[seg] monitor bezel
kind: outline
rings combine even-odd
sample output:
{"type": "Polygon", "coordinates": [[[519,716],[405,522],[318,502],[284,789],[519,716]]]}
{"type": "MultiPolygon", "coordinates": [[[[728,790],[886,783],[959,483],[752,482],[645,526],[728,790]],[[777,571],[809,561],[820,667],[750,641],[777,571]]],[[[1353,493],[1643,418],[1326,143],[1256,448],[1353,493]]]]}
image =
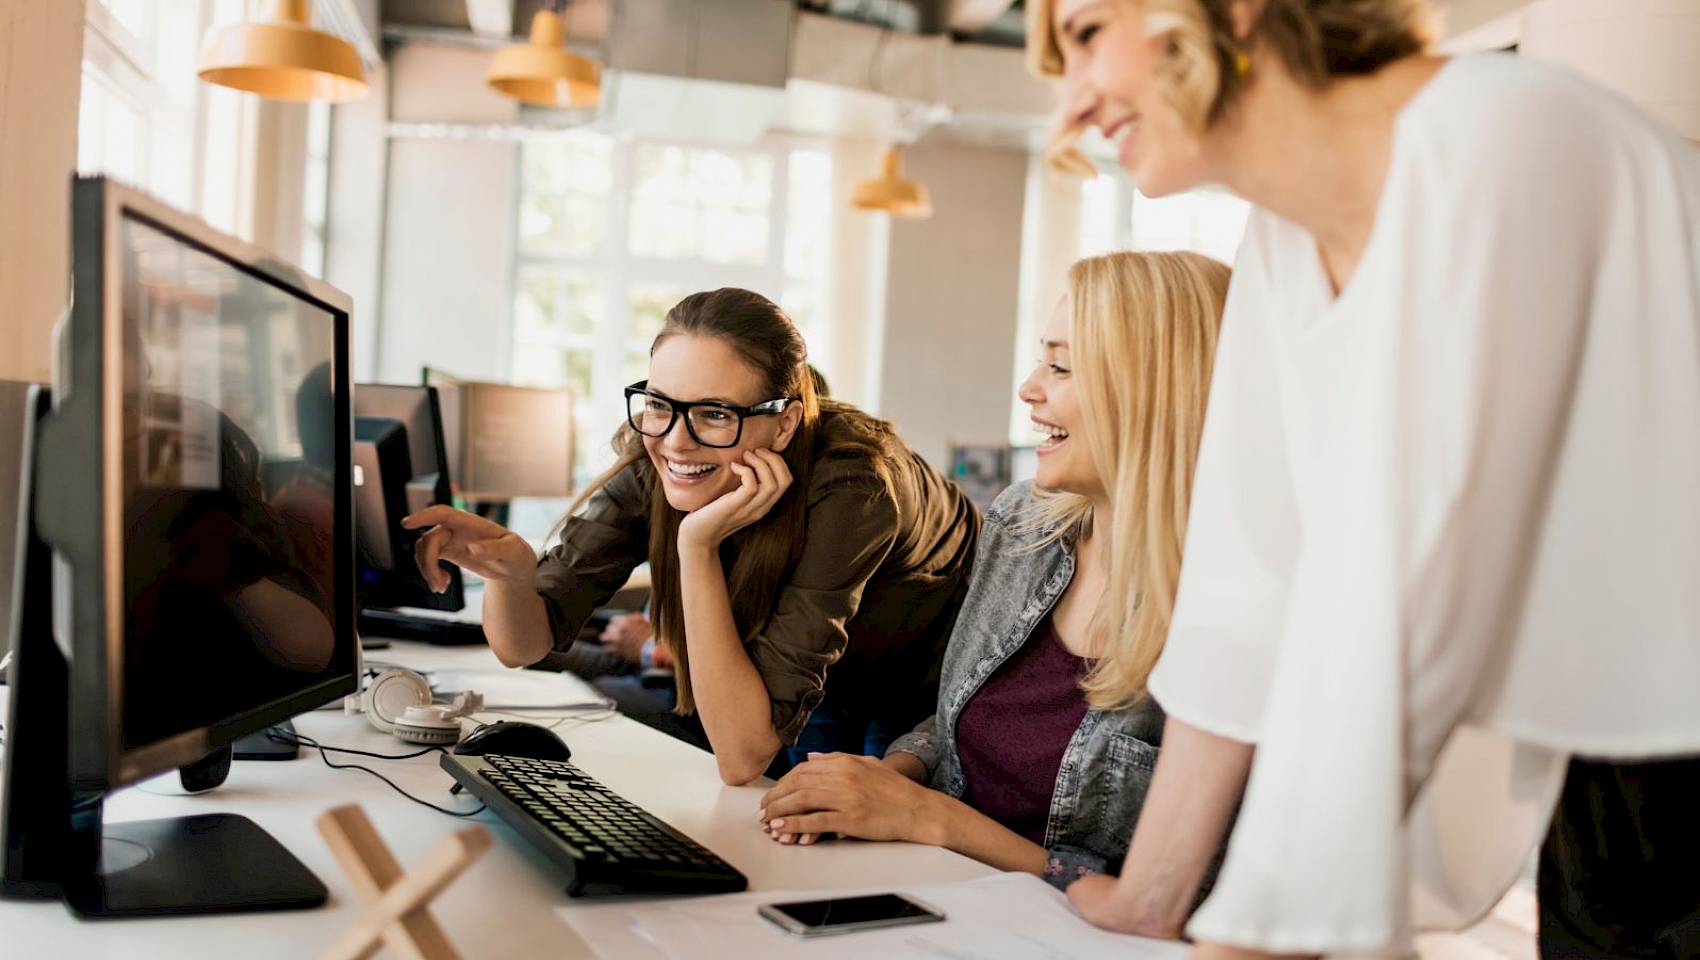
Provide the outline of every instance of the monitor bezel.
{"type": "Polygon", "coordinates": [[[251,732],[357,691],[361,666],[355,625],[351,450],[353,426],[349,343],[353,303],[343,292],[288,265],[269,252],[221,232],[134,189],[103,178],[79,178],[73,182],[73,302],[55,376],[55,409],[43,431],[43,454],[36,467],[48,477],[68,474],[79,464],[98,482],[38,483],[38,523],[47,541],[68,560],[79,583],[91,582],[83,571],[94,571],[99,591],[75,591],[71,603],[71,723],[70,776],[74,789],[107,791],[188,763],[251,732]],[[332,619],[337,650],[352,651],[351,669],[240,714],[148,744],[126,747],[123,737],[124,566],[123,443],[122,431],[123,345],[121,224],[128,217],[331,314],[334,329],[332,374],[338,455],[334,470],[336,530],[332,619]]]}

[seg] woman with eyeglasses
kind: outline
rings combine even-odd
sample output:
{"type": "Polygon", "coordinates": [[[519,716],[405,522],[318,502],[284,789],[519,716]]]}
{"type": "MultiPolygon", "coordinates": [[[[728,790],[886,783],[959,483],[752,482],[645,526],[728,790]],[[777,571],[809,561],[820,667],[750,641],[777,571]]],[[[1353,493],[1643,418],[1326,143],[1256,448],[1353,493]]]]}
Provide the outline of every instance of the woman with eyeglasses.
{"type": "Polygon", "coordinates": [[[942,653],[967,583],[978,534],[979,512],[963,493],[899,440],[889,425],[848,405],[819,399],[806,365],[804,340],[780,307],[756,293],[729,288],[691,295],[673,307],[652,346],[648,379],[627,388],[628,421],[613,438],[620,459],[581,494],[540,562],[523,539],[493,523],[448,507],[432,507],[408,519],[408,527],[432,527],[418,542],[420,568],[435,585],[447,580],[437,561],[453,562],[486,578],[485,632],[497,657],[510,666],[530,665],[572,642],[590,613],[612,596],[639,563],[651,564],[653,628],[675,663],[679,712],[696,714],[726,783],[741,784],[817,750],[875,754],[933,710],[942,653]]]}
{"type": "Polygon", "coordinates": [[[1421,0],[1029,0],[1028,54],[1038,70],[1064,79],[1063,131],[1101,130],[1146,195],[1163,196],[1218,182],[1255,205],[1235,266],[1194,485],[1185,561],[1168,642],[1149,686],[1169,717],[1164,746],[1120,883],[1090,877],[1069,893],[1089,919],[1113,927],[1177,932],[1191,900],[1154,901],[1152,879],[1196,874],[1232,820],[1233,834],[1217,885],[1186,927],[1203,956],[1336,953],[1408,955],[1413,929],[1463,926],[1483,915],[1540,847],[1541,949],[1550,957],[1693,956],[1700,952],[1700,695],[1700,153],[1627,103],[1565,70],[1505,54],[1432,57],[1421,0]]]}

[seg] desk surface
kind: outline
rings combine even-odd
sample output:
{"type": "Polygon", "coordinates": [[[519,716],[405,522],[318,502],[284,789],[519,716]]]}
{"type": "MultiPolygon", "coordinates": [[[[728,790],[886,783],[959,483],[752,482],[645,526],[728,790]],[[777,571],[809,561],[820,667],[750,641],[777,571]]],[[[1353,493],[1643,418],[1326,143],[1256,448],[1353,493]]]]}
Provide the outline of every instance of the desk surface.
{"type": "MultiPolygon", "coordinates": [[[[359,917],[358,900],[312,823],[320,812],[337,804],[360,802],[403,865],[411,865],[463,821],[417,806],[365,772],[329,770],[312,750],[291,762],[237,762],[224,786],[196,797],[182,794],[174,773],[125,790],[107,801],[106,817],[111,822],[218,812],[240,813],[260,824],[312,869],[330,888],[330,903],[315,911],[79,922],[58,902],[0,901],[0,954],[20,957],[73,955],[80,958],[238,956],[245,960],[312,957],[322,952],[359,917]]],[[[585,771],[716,852],[748,875],[752,889],[830,889],[968,879],[989,874],[991,869],[948,851],[909,844],[838,841],[805,847],[776,845],[760,830],[756,810],[765,786],[727,787],[720,782],[712,757],[622,716],[591,722],[571,718],[556,727],[585,771]]],[[[591,958],[594,954],[554,912],[575,902],[565,896],[560,873],[490,813],[469,819],[490,827],[498,841],[480,861],[443,893],[433,910],[454,942],[467,957],[591,958]]],[[[331,745],[391,753],[407,752],[405,745],[371,728],[364,717],[321,710],[295,719],[299,732],[331,745]]],[[[500,669],[486,648],[438,648],[401,642],[370,657],[423,669],[500,669]]],[[[415,794],[453,808],[468,801],[447,795],[451,781],[430,755],[409,761],[364,761],[415,794]]]]}

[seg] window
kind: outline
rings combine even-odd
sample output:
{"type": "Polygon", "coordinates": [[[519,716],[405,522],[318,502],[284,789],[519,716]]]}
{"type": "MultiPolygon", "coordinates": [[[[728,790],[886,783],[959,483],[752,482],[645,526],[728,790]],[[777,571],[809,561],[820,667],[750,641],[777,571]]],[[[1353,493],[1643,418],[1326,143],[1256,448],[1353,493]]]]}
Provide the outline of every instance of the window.
{"type": "Polygon", "coordinates": [[[1245,201],[1217,189],[1203,189],[1154,200],[1139,193],[1121,170],[1107,171],[1081,185],[1079,252],[1083,258],[1118,250],[1193,250],[1233,264],[1250,208],[1245,201]]]}
{"type": "Polygon", "coordinates": [[[194,63],[205,8],[202,0],[106,0],[88,4],[78,122],[78,170],[84,174],[103,173],[144,188],[174,206],[194,210],[197,79],[185,65],[194,63]]]}
{"type": "Polygon", "coordinates": [[[1191,250],[1206,254],[1231,265],[1234,261],[1250,210],[1249,204],[1225,192],[1200,191],[1152,200],[1134,190],[1131,205],[1131,216],[1133,248],[1144,250],[1191,250]]]}
{"type": "Polygon", "coordinates": [[[1079,256],[1084,257],[1097,256],[1130,246],[1122,213],[1125,209],[1125,178],[1104,174],[1081,183],[1079,256]]]}
{"type": "Polygon", "coordinates": [[[525,142],[521,149],[511,379],[518,384],[571,388],[575,397],[575,482],[582,485],[613,461],[608,441],[624,417],[623,386],[645,377],[649,347],[671,307],[689,293],[721,286],[741,286],[774,298],[790,314],[809,343],[812,362],[824,362],[831,215],[830,196],[831,159],[826,150],[806,143],[778,142],[752,147],[714,147],[642,140],[624,141],[589,130],[525,142]]]}
{"type": "MultiPolygon", "coordinates": [[[[267,188],[256,182],[259,117],[257,97],[198,81],[194,68],[202,40],[211,26],[253,19],[262,5],[254,0],[88,0],[79,113],[78,171],[85,174],[105,174],[145,190],[172,206],[199,215],[215,228],[264,244],[274,238],[254,237],[253,200],[267,188]]],[[[307,108],[307,141],[303,171],[301,246],[293,253],[310,273],[323,273],[329,156],[330,106],[320,103],[307,108]]]]}

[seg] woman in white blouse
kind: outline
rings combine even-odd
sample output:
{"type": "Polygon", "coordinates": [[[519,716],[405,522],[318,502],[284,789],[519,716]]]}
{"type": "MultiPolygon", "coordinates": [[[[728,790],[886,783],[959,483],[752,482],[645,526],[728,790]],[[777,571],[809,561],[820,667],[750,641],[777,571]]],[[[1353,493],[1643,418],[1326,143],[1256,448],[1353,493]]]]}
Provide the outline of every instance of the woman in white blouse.
{"type": "Polygon", "coordinates": [[[1186,928],[1204,955],[1403,951],[1414,929],[1470,923],[1507,888],[1542,837],[1542,947],[1548,956],[1684,955],[1700,946],[1700,481],[1700,154],[1626,103],[1562,70],[1503,55],[1428,57],[1419,0],[1030,0],[1029,54],[1039,71],[1065,78],[1065,134],[1101,129],[1144,193],[1158,197],[1216,181],[1255,204],[1228,298],[1170,641],[1149,687],[1170,716],[1163,754],[1120,882],[1084,880],[1069,892],[1084,914],[1107,926],[1162,934],[1190,904],[1150,901],[1154,877],[1199,875],[1249,776],[1220,881],[1186,928]]]}

